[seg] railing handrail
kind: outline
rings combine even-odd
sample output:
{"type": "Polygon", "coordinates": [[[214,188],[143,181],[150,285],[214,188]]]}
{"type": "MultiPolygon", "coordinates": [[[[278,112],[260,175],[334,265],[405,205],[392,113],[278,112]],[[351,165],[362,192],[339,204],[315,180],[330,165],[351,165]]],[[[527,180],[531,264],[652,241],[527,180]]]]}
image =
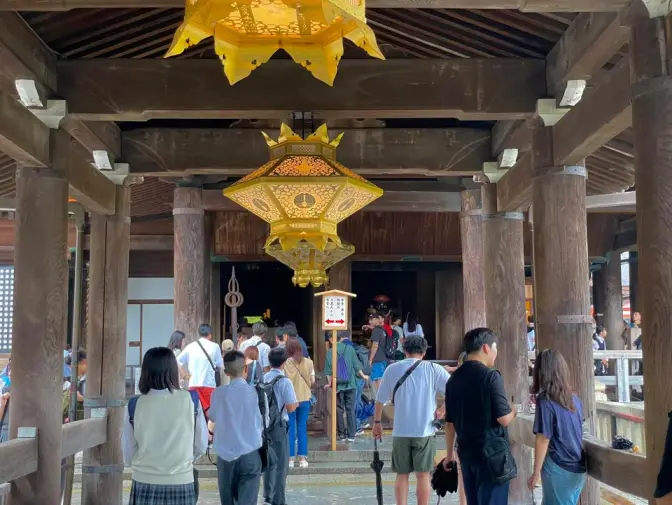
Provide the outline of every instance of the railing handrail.
{"type": "MultiPolygon", "coordinates": [[[[625,359],[630,360],[634,359],[639,360],[643,359],[641,350],[604,350],[598,351],[594,350],[592,354],[594,359],[625,359]]],[[[538,351],[528,351],[528,357],[531,361],[535,359],[538,351]]]]}

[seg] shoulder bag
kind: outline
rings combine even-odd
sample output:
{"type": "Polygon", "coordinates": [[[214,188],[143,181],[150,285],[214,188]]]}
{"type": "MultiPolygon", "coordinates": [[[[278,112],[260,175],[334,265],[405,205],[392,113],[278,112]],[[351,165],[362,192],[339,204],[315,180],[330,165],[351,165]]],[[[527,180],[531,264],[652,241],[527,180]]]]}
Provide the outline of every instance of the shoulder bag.
{"type": "Polygon", "coordinates": [[[395,386],[393,390],[391,403],[394,405],[395,401],[395,396],[397,391],[400,387],[412,373],[420,364],[423,360],[418,360],[410,366],[398,381],[395,386]]]}
{"type": "Polygon", "coordinates": [[[481,395],[485,406],[484,413],[486,414],[487,424],[484,437],[482,453],[482,459],[483,471],[489,481],[495,485],[501,485],[511,480],[517,476],[517,467],[513,456],[510,449],[510,445],[506,428],[502,427],[492,427],[492,421],[491,400],[489,392],[486,396],[486,388],[491,378],[491,374],[500,372],[492,371],[488,371],[481,386],[481,395]]]}
{"type": "Polygon", "coordinates": [[[217,386],[218,388],[221,384],[221,374],[220,370],[216,368],[211,358],[205,349],[200,342],[201,341],[196,340],[196,342],[201,349],[205,355],[209,363],[213,370],[215,377],[216,388],[217,386]]]}

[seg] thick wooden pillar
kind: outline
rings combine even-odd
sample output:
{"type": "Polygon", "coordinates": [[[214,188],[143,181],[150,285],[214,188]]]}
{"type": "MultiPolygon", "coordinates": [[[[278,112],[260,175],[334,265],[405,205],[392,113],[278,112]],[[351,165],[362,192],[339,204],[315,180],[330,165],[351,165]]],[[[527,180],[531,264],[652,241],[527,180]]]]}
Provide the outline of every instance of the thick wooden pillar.
{"type": "Polygon", "coordinates": [[[15,273],[12,362],[12,393],[10,415],[10,437],[15,438],[20,427],[38,428],[38,472],[12,482],[12,505],[60,505],[61,471],[61,459],[63,352],[65,344],[67,317],[67,269],[66,258],[68,182],[50,170],[18,167],[16,177],[17,188],[15,230],[15,273]]]}
{"type": "MultiPolygon", "coordinates": [[[[536,321],[535,334],[538,349],[552,348],[561,352],[567,361],[574,389],[583,401],[584,415],[589,432],[595,434],[595,398],[591,334],[590,297],[585,197],[586,193],[586,169],[582,166],[553,166],[552,128],[538,126],[534,132],[533,145],[533,164],[535,175],[533,182],[533,194],[535,298],[536,321]]],[[[581,498],[581,503],[593,505],[599,501],[597,485],[590,479],[581,498]]]]}
{"type": "Polygon", "coordinates": [[[634,23],[630,45],[631,63],[633,80],[632,97],[633,125],[635,140],[635,161],[637,193],[643,196],[637,206],[639,284],[642,288],[638,293],[637,307],[642,309],[642,338],[644,370],[645,423],[647,462],[650,466],[648,473],[652,490],[663,453],[668,412],[672,409],[672,349],[669,342],[672,331],[672,270],[669,265],[672,254],[672,157],[670,153],[672,134],[672,78],[670,74],[669,49],[672,42],[672,16],[649,19],[641,3],[637,2],[640,9],[634,23]]]}
{"type": "MultiPolygon", "coordinates": [[[[514,404],[521,405],[525,400],[529,391],[526,341],[525,284],[523,237],[523,226],[524,214],[515,212],[503,213],[497,212],[497,200],[496,185],[490,184],[482,186],[484,250],[485,292],[486,320],[487,324],[499,337],[497,368],[502,372],[508,397],[512,399],[514,404]]],[[[519,444],[512,444],[512,451],[518,466],[518,477],[510,483],[509,503],[516,505],[529,505],[530,495],[527,485],[532,455],[532,451],[519,444]]]]}
{"type": "Polygon", "coordinates": [[[92,415],[92,408],[107,408],[108,423],[107,442],[84,452],[82,486],[82,505],[121,505],[123,492],[122,486],[123,460],[121,446],[124,414],[126,358],[126,317],[128,297],[129,248],[130,244],[130,187],[118,186],[116,193],[116,213],[111,216],[91,215],[90,279],[89,284],[89,345],[87,356],[87,383],[85,405],[88,418],[92,415]]]}
{"type": "MultiPolygon", "coordinates": [[[[464,334],[463,330],[465,316],[463,308],[463,295],[463,275],[459,268],[448,269],[435,272],[436,328],[436,359],[443,360],[457,360],[461,351],[464,334]]],[[[486,325],[484,321],[481,326],[486,325]]]]}
{"type": "Polygon", "coordinates": [[[623,332],[623,305],[621,275],[621,268],[620,255],[617,253],[611,253],[608,264],[602,266],[602,286],[603,292],[601,297],[603,301],[602,314],[603,324],[607,330],[607,348],[611,350],[620,350],[624,349],[623,332]]]}
{"type": "Polygon", "coordinates": [[[481,188],[461,191],[461,206],[460,221],[462,256],[464,323],[463,329],[465,333],[471,329],[486,326],[485,301],[485,277],[483,263],[483,241],[481,188]]]}
{"type": "Polygon", "coordinates": [[[207,323],[206,315],[205,291],[204,287],[206,283],[205,270],[205,251],[206,245],[205,234],[204,211],[202,207],[202,187],[181,187],[177,186],[174,195],[174,325],[176,330],[183,331],[186,335],[188,343],[198,338],[198,328],[200,324],[207,323]]]}

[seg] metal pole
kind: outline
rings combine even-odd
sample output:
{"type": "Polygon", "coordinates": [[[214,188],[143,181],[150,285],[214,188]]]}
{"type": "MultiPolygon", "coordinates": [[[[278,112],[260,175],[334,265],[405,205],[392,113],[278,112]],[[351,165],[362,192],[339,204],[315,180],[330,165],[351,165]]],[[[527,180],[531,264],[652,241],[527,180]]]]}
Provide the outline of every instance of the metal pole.
{"type": "Polygon", "coordinates": [[[332,420],[332,424],[331,429],[332,433],[331,448],[332,451],[336,451],[337,427],[337,353],[337,331],[332,329],[332,396],[331,400],[332,420]]]}
{"type": "MultiPolygon", "coordinates": [[[[85,214],[80,204],[71,204],[70,209],[73,215],[76,226],[75,264],[74,283],[73,312],[72,347],[70,396],[70,403],[68,416],[70,422],[76,421],[78,366],[78,358],[79,344],[81,337],[81,320],[83,285],[82,281],[83,275],[83,254],[85,214]]],[[[66,460],[66,474],[65,491],[63,503],[67,505],[71,505],[74,477],[75,455],[71,455],[66,460]]]]}

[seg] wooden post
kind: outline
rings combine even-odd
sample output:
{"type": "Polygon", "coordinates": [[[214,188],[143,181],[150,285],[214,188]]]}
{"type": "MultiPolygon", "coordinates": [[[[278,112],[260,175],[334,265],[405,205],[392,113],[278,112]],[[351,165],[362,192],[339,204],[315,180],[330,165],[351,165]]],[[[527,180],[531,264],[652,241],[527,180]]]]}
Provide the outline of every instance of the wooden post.
{"type": "MultiPolygon", "coordinates": [[[[623,337],[623,306],[621,276],[621,263],[619,254],[611,252],[608,264],[602,266],[603,292],[602,298],[604,303],[602,308],[603,316],[603,324],[607,330],[607,349],[612,350],[623,350],[625,347],[623,337]]],[[[626,360],[626,368],[628,368],[626,360]]]]}
{"type": "Polygon", "coordinates": [[[202,206],[202,187],[177,186],[174,195],[174,323],[175,329],[185,332],[188,342],[198,340],[198,327],[206,321],[204,292],[205,276],[205,236],[204,213],[202,206]]]}
{"type": "MultiPolygon", "coordinates": [[[[568,362],[574,389],[583,401],[584,415],[589,433],[595,434],[595,395],[592,357],[590,299],[585,197],[586,193],[586,169],[582,166],[553,166],[552,128],[539,126],[534,130],[533,145],[533,194],[535,298],[536,321],[535,334],[538,349],[551,348],[560,351],[568,362]]],[[[580,502],[593,505],[599,500],[597,485],[590,478],[580,502]]]]}
{"type": "Polygon", "coordinates": [[[94,416],[96,408],[107,408],[108,422],[107,443],[85,451],[82,470],[82,505],[119,505],[122,501],[122,476],[124,467],[121,446],[124,416],[126,357],[126,316],[128,296],[128,279],[130,232],[130,187],[116,186],[116,213],[111,216],[91,215],[90,277],[89,294],[89,346],[87,354],[87,383],[85,403],[87,417],[94,416]]]}
{"type": "MultiPolygon", "coordinates": [[[[500,340],[497,366],[504,378],[507,395],[513,404],[521,405],[526,400],[529,389],[527,358],[525,312],[525,282],[523,236],[524,214],[516,212],[502,213],[497,212],[496,184],[489,184],[482,187],[484,254],[486,320],[488,327],[496,333],[500,340]]],[[[530,471],[531,451],[520,444],[512,444],[512,451],[518,466],[518,477],[511,483],[509,491],[509,503],[516,505],[530,505],[530,493],[527,489],[527,481],[530,471]]]]}
{"type": "Polygon", "coordinates": [[[463,328],[465,333],[471,329],[486,326],[485,299],[485,279],[483,261],[482,201],[481,189],[470,189],[461,191],[461,206],[460,221],[462,256],[463,294],[464,315],[463,328]]]}
{"type": "Polygon", "coordinates": [[[67,271],[66,258],[68,182],[49,170],[18,166],[16,177],[17,189],[15,228],[15,275],[12,364],[12,393],[10,415],[10,437],[15,438],[20,427],[38,428],[38,472],[12,482],[11,497],[13,505],[56,505],[61,503],[61,455],[63,359],[67,319],[67,271]]]}
{"type": "Polygon", "coordinates": [[[332,374],[331,381],[332,379],[331,411],[331,450],[336,452],[337,438],[337,375],[337,330],[332,330],[332,340],[331,344],[332,352],[332,374]]]}
{"type": "Polygon", "coordinates": [[[457,360],[461,351],[463,336],[464,319],[463,308],[463,275],[459,268],[453,268],[449,270],[442,270],[435,272],[436,328],[436,359],[443,360],[457,360]]]}
{"type": "Polygon", "coordinates": [[[670,155],[670,139],[672,135],[672,84],[669,65],[669,48],[672,43],[672,16],[649,19],[642,3],[637,1],[636,6],[640,9],[635,15],[630,48],[633,83],[632,95],[633,125],[635,141],[635,164],[637,193],[644,196],[637,204],[638,259],[641,290],[637,294],[642,314],[642,338],[644,370],[645,420],[646,452],[649,471],[648,489],[653,489],[663,453],[668,413],[672,408],[672,390],[670,383],[672,364],[672,348],[669,344],[672,333],[672,271],[669,260],[672,253],[672,159],[670,155]]]}

